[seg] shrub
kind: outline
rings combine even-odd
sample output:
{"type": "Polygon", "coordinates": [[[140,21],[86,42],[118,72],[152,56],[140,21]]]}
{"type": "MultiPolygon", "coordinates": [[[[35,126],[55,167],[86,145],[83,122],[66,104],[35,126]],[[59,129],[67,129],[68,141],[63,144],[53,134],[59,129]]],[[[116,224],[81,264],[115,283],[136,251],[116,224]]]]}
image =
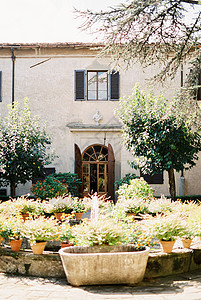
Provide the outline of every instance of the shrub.
{"type": "Polygon", "coordinates": [[[119,196],[124,198],[127,199],[131,199],[135,197],[143,198],[144,199],[148,199],[154,196],[154,194],[153,190],[149,184],[142,178],[138,179],[134,179],[130,180],[130,184],[123,184],[117,191],[119,196]]]}
{"type": "Polygon", "coordinates": [[[59,181],[63,183],[61,184],[66,184],[68,188],[68,193],[69,193],[73,196],[78,197],[76,196],[80,196],[79,191],[79,187],[80,187],[82,183],[80,179],[79,179],[77,174],[73,174],[73,173],[68,172],[66,173],[55,173],[51,175],[50,176],[59,181]]]}
{"type": "Polygon", "coordinates": [[[61,182],[50,175],[51,176],[47,176],[45,180],[40,181],[36,181],[38,182],[32,186],[31,190],[37,198],[44,199],[50,199],[55,198],[59,196],[62,196],[68,193],[68,187],[66,183],[61,183],[61,182]]]}
{"type": "Polygon", "coordinates": [[[118,192],[119,187],[123,185],[124,184],[130,184],[130,180],[138,178],[140,178],[134,174],[129,173],[127,174],[126,174],[123,178],[118,181],[115,181],[115,190],[117,190],[118,192]]]}

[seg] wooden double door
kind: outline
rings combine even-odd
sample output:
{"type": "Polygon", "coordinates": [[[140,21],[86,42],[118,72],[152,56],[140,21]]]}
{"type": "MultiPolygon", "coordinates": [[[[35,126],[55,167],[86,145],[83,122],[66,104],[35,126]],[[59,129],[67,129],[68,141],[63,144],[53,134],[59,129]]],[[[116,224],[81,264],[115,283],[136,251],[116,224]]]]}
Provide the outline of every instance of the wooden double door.
{"type": "Polygon", "coordinates": [[[75,173],[77,173],[79,177],[82,181],[82,187],[81,192],[84,197],[88,195],[97,192],[100,196],[105,194],[114,200],[114,167],[115,161],[112,147],[109,143],[108,147],[98,144],[92,145],[85,149],[82,155],[79,148],[75,143],[75,173]]]}

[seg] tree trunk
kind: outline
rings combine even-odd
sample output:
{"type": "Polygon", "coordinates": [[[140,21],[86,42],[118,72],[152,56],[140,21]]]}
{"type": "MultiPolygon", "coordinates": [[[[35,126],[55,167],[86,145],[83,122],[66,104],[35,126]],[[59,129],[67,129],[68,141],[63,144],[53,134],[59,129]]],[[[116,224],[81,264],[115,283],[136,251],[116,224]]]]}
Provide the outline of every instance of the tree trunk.
{"type": "Polygon", "coordinates": [[[15,188],[16,190],[15,182],[11,181],[10,182],[10,193],[12,198],[16,197],[15,196],[15,188]]]}
{"type": "Polygon", "coordinates": [[[168,170],[169,184],[169,189],[170,195],[172,199],[172,200],[176,200],[176,189],[175,182],[174,169],[172,168],[168,170]]]}

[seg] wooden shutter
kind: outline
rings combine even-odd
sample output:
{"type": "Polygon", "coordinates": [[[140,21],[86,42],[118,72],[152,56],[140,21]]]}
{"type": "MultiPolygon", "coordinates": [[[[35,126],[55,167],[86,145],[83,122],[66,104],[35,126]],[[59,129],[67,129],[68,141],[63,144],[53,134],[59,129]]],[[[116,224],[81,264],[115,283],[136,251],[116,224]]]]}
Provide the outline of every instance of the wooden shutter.
{"type": "Polygon", "coordinates": [[[81,101],[85,100],[85,71],[83,70],[76,70],[75,73],[75,100],[77,100],[81,101]]]}
{"type": "MultiPolygon", "coordinates": [[[[201,100],[201,87],[198,88],[197,96],[197,100],[201,100]]],[[[199,75],[198,85],[201,85],[201,72],[200,70],[199,75]]]]}
{"type": "Polygon", "coordinates": [[[115,202],[114,186],[115,172],[115,160],[113,150],[111,144],[108,144],[108,196],[110,196],[110,199],[114,201],[115,202]]]}
{"type": "Polygon", "coordinates": [[[0,71],[0,102],[2,102],[2,71],[0,71]]]}
{"type": "MultiPolygon", "coordinates": [[[[75,154],[75,174],[79,175],[78,176],[78,179],[79,177],[82,181],[82,157],[80,149],[77,144],[74,144],[75,154]]],[[[82,186],[80,186],[79,191],[79,193],[82,193],[82,186]]]]}
{"type": "Polygon", "coordinates": [[[110,75],[110,100],[119,100],[120,94],[120,77],[119,72],[112,71],[112,73],[110,75]]]}
{"type": "Polygon", "coordinates": [[[143,177],[146,182],[150,184],[163,184],[163,173],[158,173],[151,175],[147,174],[143,174],[140,170],[140,177],[143,177]]]}

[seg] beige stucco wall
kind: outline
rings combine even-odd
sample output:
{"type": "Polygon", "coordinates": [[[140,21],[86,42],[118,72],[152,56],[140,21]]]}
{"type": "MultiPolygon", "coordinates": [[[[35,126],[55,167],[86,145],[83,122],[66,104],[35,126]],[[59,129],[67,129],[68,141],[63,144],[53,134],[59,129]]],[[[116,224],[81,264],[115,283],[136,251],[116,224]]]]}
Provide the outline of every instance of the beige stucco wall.
{"type": "MultiPolygon", "coordinates": [[[[47,122],[47,130],[52,137],[53,141],[52,146],[59,157],[52,164],[56,169],[57,172],[74,172],[74,143],[77,143],[82,153],[89,145],[98,143],[108,145],[109,142],[112,145],[115,156],[115,179],[118,180],[126,174],[133,171],[129,166],[127,161],[132,159],[131,154],[127,152],[121,144],[121,135],[120,131],[94,130],[73,130],[67,126],[73,123],[87,125],[95,125],[93,117],[97,109],[102,116],[101,125],[114,125],[119,124],[113,113],[114,109],[118,107],[118,101],[74,101],[74,70],[93,68],[97,68],[97,65],[107,66],[110,62],[109,58],[101,59],[97,59],[96,52],[88,48],[76,47],[57,48],[53,47],[41,48],[30,47],[25,49],[14,49],[15,57],[15,100],[22,103],[24,98],[28,97],[30,101],[30,105],[33,115],[39,115],[42,122],[47,122]],[[41,64],[35,65],[47,59],[49,60],[41,64]]],[[[148,89],[148,84],[147,79],[157,72],[157,66],[149,67],[145,73],[137,63],[132,69],[120,72],[120,92],[121,96],[127,95],[131,94],[133,87],[137,81],[143,89],[148,89]]],[[[5,116],[7,104],[11,102],[12,68],[11,53],[10,49],[0,49],[0,69],[3,75],[3,84],[2,97],[3,101],[0,105],[0,116],[5,116]]],[[[197,166],[190,171],[185,173],[186,181],[186,194],[201,194],[201,187],[199,183],[200,161],[197,166]]],[[[170,82],[166,82],[164,87],[154,85],[153,88],[156,92],[163,90],[169,99],[173,97],[176,88],[180,87],[180,73],[178,73],[174,80],[170,82]]],[[[156,195],[164,194],[168,195],[168,181],[167,174],[164,174],[164,184],[160,185],[153,185],[156,195]]],[[[29,183],[24,186],[19,186],[17,190],[18,194],[29,192],[31,184],[29,183]]],[[[179,191],[179,173],[177,176],[177,187],[179,191]]]]}

